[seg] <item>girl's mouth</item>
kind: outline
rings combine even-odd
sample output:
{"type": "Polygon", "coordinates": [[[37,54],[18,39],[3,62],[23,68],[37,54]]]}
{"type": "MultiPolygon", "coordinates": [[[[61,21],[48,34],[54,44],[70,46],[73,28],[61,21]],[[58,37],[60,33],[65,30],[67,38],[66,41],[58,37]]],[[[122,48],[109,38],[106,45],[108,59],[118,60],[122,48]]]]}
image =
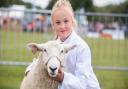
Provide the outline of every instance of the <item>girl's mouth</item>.
{"type": "Polygon", "coordinates": [[[67,30],[63,30],[59,32],[63,32],[62,33],[66,31],[67,30]]]}

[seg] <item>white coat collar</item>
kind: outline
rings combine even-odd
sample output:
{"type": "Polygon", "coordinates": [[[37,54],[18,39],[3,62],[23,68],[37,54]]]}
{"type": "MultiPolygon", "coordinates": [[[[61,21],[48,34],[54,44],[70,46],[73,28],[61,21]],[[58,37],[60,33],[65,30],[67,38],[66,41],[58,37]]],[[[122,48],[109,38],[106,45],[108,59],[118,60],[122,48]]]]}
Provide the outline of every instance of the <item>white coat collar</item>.
{"type": "Polygon", "coordinates": [[[75,31],[72,31],[70,35],[63,43],[70,43],[72,39],[75,35],[76,34],[75,31]]]}

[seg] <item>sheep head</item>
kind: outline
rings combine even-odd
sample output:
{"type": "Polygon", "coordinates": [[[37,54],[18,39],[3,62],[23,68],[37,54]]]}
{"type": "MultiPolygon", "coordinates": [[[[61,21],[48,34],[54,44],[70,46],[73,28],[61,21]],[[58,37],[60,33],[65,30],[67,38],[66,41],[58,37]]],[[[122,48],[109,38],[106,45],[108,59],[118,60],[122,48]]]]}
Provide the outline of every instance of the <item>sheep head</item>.
{"type": "Polygon", "coordinates": [[[41,56],[42,58],[40,59],[43,59],[43,63],[45,64],[47,72],[48,72],[49,76],[53,77],[57,77],[56,76],[58,73],[59,68],[60,68],[65,65],[64,64],[63,60],[64,62],[64,57],[67,52],[76,47],[76,45],[67,44],[63,44],[57,40],[53,41],[49,41],[45,43],[40,44],[34,43],[30,43],[26,46],[31,49],[34,54],[38,51],[39,51],[43,54],[41,56]]]}

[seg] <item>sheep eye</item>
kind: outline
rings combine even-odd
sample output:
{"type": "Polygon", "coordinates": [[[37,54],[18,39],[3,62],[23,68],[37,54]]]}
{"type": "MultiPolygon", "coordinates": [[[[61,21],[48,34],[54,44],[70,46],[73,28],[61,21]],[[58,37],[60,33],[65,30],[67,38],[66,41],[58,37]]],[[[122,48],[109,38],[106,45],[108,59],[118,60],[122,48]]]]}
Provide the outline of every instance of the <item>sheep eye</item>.
{"type": "Polygon", "coordinates": [[[46,48],[45,50],[44,48],[44,52],[47,52],[46,48]]]}
{"type": "Polygon", "coordinates": [[[61,54],[62,53],[65,51],[61,50],[61,54]]]}

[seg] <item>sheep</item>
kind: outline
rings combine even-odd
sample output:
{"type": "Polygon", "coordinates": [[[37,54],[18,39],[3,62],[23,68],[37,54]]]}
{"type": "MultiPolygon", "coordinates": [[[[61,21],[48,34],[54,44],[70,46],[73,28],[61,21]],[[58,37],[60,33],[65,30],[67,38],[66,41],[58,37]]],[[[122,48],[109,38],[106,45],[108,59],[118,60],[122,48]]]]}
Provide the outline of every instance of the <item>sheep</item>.
{"type": "Polygon", "coordinates": [[[27,75],[28,76],[25,76],[21,84],[20,89],[57,89],[57,81],[54,80],[49,77],[56,77],[56,76],[60,67],[61,69],[64,65],[64,57],[67,52],[72,49],[76,47],[76,45],[67,44],[63,44],[59,41],[58,40],[54,40],[52,41],[47,41],[49,42],[39,44],[35,43],[31,43],[27,44],[27,47],[31,49],[33,53],[36,53],[38,51],[41,53],[39,54],[37,59],[36,60],[36,61],[31,70],[27,75]]]}

